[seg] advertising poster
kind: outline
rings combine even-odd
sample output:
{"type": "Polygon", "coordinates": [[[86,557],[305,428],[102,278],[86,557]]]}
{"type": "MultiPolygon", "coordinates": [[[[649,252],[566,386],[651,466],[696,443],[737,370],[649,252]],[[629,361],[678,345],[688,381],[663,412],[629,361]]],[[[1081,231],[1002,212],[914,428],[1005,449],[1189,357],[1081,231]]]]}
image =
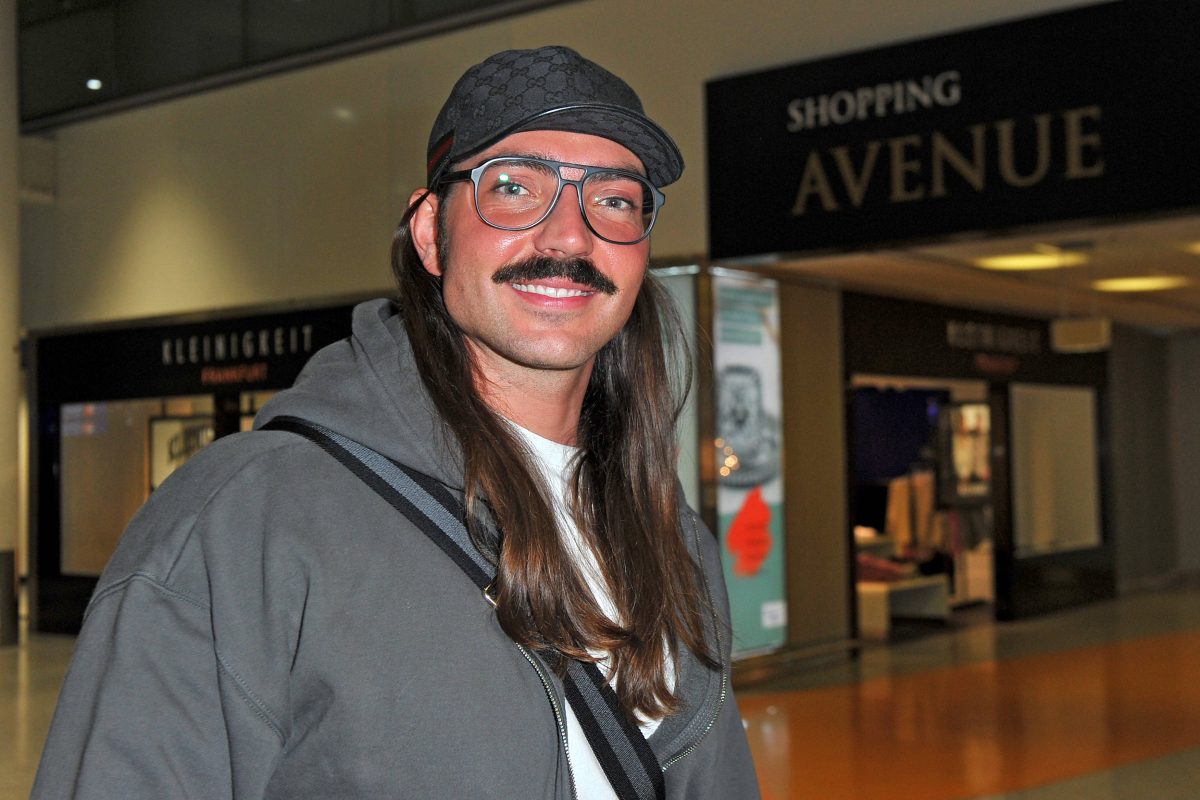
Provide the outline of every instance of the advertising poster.
{"type": "Polygon", "coordinates": [[[717,508],[718,533],[732,610],[734,654],[740,657],[781,647],[786,637],[784,526],[779,328],[777,285],[772,280],[722,271],[713,276],[714,327],[713,331],[716,421],[715,455],[718,477],[717,508]]]}
{"type": "Polygon", "coordinates": [[[212,417],[158,417],[150,420],[150,491],[155,490],[176,469],[202,448],[213,441],[215,432],[212,417]]]}
{"type": "Polygon", "coordinates": [[[988,502],[990,493],[990,408],[985,402],[948,404],[942,411],[940,422],[942,426],[943,453],[941,459],[943,466],[939,500],[942,505],[949,506],[988,502]]]}

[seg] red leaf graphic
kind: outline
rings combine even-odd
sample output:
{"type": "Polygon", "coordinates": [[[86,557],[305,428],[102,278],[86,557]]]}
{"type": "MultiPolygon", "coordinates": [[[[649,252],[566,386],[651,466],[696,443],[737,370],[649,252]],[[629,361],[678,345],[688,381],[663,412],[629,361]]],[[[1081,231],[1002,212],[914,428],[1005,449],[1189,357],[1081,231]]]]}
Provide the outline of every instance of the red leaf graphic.
{"type": "Polygon", "coordinates": [[[772,545],[772,540],[769,529],[771,518],[771,510],[762,497],[761,487],[756,487],[746,497],[728,530],[726,545],[729,550],[736,558],[733,567],[733,574],[746,577],[756,575],[761,568],[769,553],[772,545]]]}

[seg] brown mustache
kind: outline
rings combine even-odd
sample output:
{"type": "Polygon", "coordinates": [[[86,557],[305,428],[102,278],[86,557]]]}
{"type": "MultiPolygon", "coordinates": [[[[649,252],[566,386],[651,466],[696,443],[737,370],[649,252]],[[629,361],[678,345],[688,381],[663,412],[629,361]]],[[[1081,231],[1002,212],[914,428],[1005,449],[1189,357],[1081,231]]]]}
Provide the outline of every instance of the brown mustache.
{"type": "Polygon", "coordinates": [[[534,256],[501,268],[495,272],[492,279],[496,284],[511,283],[520,283],[550,278],[563,278],[605,294],[612,295],[618,291],[618,287],[606,276],[595,267],[591,260],[584,258],[575,258],[562,260],[543,256],[534,256]]]}

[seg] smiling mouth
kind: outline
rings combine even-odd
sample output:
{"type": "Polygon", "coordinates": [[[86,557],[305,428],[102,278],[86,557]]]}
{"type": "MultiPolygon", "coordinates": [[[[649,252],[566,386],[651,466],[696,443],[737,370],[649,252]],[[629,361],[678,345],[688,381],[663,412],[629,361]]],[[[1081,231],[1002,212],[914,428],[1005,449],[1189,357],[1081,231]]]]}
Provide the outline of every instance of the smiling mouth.
{"type": "Polygon", "coordinates": [[[595,292],[585,290],[547,286],[536,284],[530,284],[512,283],[513,288],[519,291],[541,295],[553,298],[560,298],[583,297],[592,295],[595,292]]]}

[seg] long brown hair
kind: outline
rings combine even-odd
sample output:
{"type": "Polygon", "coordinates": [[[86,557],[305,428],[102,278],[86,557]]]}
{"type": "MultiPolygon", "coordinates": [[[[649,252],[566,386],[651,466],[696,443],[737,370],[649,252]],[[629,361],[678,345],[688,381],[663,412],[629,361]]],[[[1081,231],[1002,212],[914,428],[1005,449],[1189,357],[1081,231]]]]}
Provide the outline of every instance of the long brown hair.
{"type": "MultiPolygon", "coordinates": [[[[666,658],[678,663],[677,643],[682,643],[710,668],[719,668],[718,654],[710,651],[705,635],[708,601],[685,543],[677,491],[675,422],[690,383],[691,369],[680,320],[667,294],[648,273],[624,328],[597,353],[583,403],[577,435],[580,452],[573,470],[573,517],[585,541],[592,547],[616,608],[619,620],[609,620],[597,606],[570,554],[563,548],[548,491],[522,443],[476,390],[477,374],[462,334],[443,303],[441,279],[426,271],[410,237],[409,221],[420,200],[406,213],[392,241],[392,268],[398,282],[401,311],[423,383],[462,454],[467,507],[473,520],[482,501],[503,538],[495,549],[497,576],[494,588],[500,625],[515,642],[536,648],[550,648],[574,659],[592,660],[588,650],[609,651],[620,704],[626,714],[656,717],[678,710],[680,701],[666,681],[666,658]]],[[[443,201],[438,212],[439,255],[447,258],[443,201]]],[[[476,525],[472,535],[483,550],[490,545],[476,525]]]]}

